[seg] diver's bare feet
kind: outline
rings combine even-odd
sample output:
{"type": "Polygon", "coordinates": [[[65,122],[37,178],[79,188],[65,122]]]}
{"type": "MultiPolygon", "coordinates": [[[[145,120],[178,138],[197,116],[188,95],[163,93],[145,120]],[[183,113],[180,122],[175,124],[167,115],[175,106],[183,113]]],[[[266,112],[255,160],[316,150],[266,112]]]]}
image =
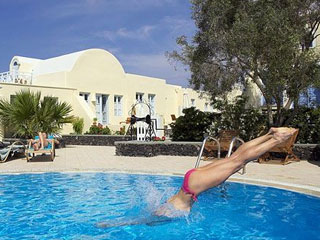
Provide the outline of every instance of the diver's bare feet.
{"type": "Polygon", "coordinates": [[[282,128],[273,128],[273,138],[275,138],[277,140],[281,143],[287,140],[293,135],[296,130],[296,129],[289,128],[285,127],[280,127],[282,128]]]}
{"type": "Polygon", "coordinates": [[[273,127],[271,127],[268,132],[267,135],[271,135],[274,134],[277,128],[273,127]]]}

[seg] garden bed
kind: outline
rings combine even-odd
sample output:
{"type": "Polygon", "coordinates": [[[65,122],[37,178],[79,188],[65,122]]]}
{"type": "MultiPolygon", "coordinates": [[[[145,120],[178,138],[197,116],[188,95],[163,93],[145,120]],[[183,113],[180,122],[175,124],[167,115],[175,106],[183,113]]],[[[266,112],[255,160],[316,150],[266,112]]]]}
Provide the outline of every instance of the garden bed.
{"type": "Polygon", "coordinates": [[[84,145],[105,146],[114,146],[116,141],[128,141],[132,140],[130,135],[62,135],[62,138],[65,145],[84,145]]]}
{"type": "MultiPolygon", "coordinates": [[[[116,155],[125,156],[136,156],[151,157],[159,155],[184,156],[198,156],[201,146],[202,142],[183,142],[161,141],[150,142],[132,141],[120,142],[115,142],[116,151],[116,155]]],[[[294,152],[299,158],[303,160],[316,161],[320,161],[320,145],[314,144],[294,144],[294,152]]]]}

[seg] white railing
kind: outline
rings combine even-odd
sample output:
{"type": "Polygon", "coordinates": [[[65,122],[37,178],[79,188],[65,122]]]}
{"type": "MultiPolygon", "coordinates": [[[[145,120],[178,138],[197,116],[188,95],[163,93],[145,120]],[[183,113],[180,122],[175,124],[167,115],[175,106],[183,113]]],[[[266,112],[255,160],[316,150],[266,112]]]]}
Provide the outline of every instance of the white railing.
{"type": "Polygon", "coordinates": [[[2,72],[4,73],[0,73],[0,82],[12,82],[12,78],[11,77],[10,72],[2,72]]]}
{"type": "Polygon", "coordinates": [[[32,75],[31,73],[23,72],[17,72],[10,71],[6,72],[0,73],[0,82],[5,83],[26,84],[31,84],[32,82],[32,75]]]}

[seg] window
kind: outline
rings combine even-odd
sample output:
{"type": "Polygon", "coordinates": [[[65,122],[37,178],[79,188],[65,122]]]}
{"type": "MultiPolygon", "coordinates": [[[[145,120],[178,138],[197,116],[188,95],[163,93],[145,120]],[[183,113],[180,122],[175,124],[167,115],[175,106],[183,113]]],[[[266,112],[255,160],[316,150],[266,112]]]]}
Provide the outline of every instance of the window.
{"type": "Polygon", "coordinates": [[[46,99],[51,100],[49,99],[53,100],[58,101],[58,97],[45,96],[44,99],[46,99]]]}
{"type": "Polygon", "coordinates": [[[114,115],[117,116],[122,116],[122,96],[114,96],[114,115]]]}
{"type": "Polygon", "coordinates": [[[318,104],[318,99],[317,101],[318,96],[317,95],[317,89],[315,88],[308,88],[306,91],[300,94],[298,104],[301,105],[309,107],[316,107],[318,104]]]}
{"type": "Polygon", "coordinates": [[[80,94],[79,92],[79,96],[83,97],[84,100],[88,103],[89,103],[89,99],[90,93],[85,93],[81,92],[80,94]]]}
{"type": "Polygon", "coordinates": [[[148,97],[148,102],[151,108],[153,115],[155,112],[155,95],[153,94],[149,94],[148,97]]]}
{"type": "Polygon", "coordinates": [[[19,69],[20,65],[16,60],[13,64],[13,69],[14,71],[18,71],[19,69]]]}
{"type": "Polygon", "coordinates": [[[195,107],[195,99],[191,99],[191,107],[195,107]]]}
{"type": "Polygon", "coordinates": [[[142,102],[143,100],[143,93],[136,93],[136,101],[138,102],[142,102]]]}

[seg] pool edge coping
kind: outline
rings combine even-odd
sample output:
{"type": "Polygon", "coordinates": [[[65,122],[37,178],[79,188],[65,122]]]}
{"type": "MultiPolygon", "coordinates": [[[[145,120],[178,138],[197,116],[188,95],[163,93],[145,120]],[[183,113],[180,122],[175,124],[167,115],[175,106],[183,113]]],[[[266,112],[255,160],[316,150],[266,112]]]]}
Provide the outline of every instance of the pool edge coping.
{"type": "MultiPolygon", "coordinates": [[[[272,187],[279,189],[292,191],[317,197],[320,197],[320,188],[308,185],[296,184],[272,180],[261,179],[255,178],[251,178],[232,176],[226,181],[233,182],[242,183],[261,186],[272,187]]],[[[111,169],[90,169],[86,170],[80,169],[71,169],[67,170],[42,171],[15,171],[1,172],[0,170],[0,175],[10,174],[14,175],[23,174],[32,174],[55,173],[79,173],[102,172],[119,173],[136,174],[156,175],[171,176],[175,176],[182,177],[185,175],[181,173],[171,172],[162,172],[142,171],[111,169]]]]}

